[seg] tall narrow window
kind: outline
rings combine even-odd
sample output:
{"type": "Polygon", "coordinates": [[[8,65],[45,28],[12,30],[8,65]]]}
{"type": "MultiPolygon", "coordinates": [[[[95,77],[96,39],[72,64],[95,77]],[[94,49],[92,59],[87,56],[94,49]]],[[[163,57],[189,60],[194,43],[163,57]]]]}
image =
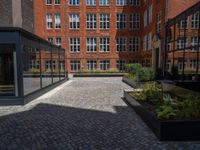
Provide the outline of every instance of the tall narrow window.
{"type": "Polygon", "coordinates": [[[147,49],[147,38],[146,34],[143,38],[143,51],[146,51],[147,49]]]}
{"type": "Polygon", "coordinates": [[[125,29],[126,27],[126,14],[117,14],[117,29],[125,29]]]}
{"type": "Polygon", "coordinates": [[[130,14],[130,28],[133,29],[139,29],[140,27],[140,14],[130,14]]]}
{"type": "MultiPolygon", "coordinates": [[[[191,46],[193,47],[192,50],[198,50],[198,41],[199,39],[200,41],[200,36],[198,40],[198,37],[199,36],[192,36],[191,39],[191,46]]],[[[200,48],[199,49],[200,51],[200,48]]]]}
{"type": "Polygon", "coordinates": [[[119,71],[123,71],[125,68],[125,61],[123,60],[117,60],[117,64],[116,62],[117,66],[117,68],[119,71]]]}
{"type": "Polygon", "coordinates": [[[126,0],[116,0],[117,7],[118,6],[123,6],[127,4],[126,0]]]}
{"type": "Polygon", "coordinates": [[[117,50],[118,52],[122,52],[126,51],[126,38],[122,37],[118,37],[116,40],[117,50]]]}
{"type": "Polygon", "coordinates": [[[161,32],[161,26],[162,20],[161,11],[157,13],[156,16],[156,32],[159,33],[161,32]]]}
{"type": "Polygon", "coordinates": [[[56,37],[56,43],[55,44],[60,47],[61,47],[62,41],[61,42],[61,37],[56,37]]]}
{"type": "Polygon", "coordinates": [[[56,29],[60,29],[61,27],[61,23],[60,14],[55,14],[55,27],[56,29]]]}
{"type": "Polygon", "coordinates": [[[96,52],[97,48],[97,39],[95,38],[87,38],[87,51],[90,52],[96,52]]]}
{"type": "Polygon", "coordinates": [[[100,52],[109,52],[110,50],[110,39],[107,37],[102,37],[104,38],[100,38],[100,52]]]}
{"type": "Polygon", "coordinates": [[[52,29],[53,27],[53,25],[52,14],[47,13],[49,14],[46,15],[47,29],[52,29]]]}
{"type": "Polygon", "coordinates": [[[177,44],[177,49],[182,50],[187,47],[187,37],[178,37],[177,44]]]}
{"type": "Polygon", "coordinates": [[[75,5],[75,6],[79,5],[79,0],[69,0],[69,5],[75,5]]]}
{"type": "Polygon", "coordinates": [[[99,0],[99,5],[102,6],[109,6],[110,0],[99,0]]]}
{"type": "Polygon", "coordinates": [[[70,38],[70,51],[73,52],[80,52],[80,38],[70,38]]]}
{"type": "Polygon", "coordinates": [[[69,17],[70,25],[70,29],[79,29],[80,27],[80,21],[79,14],[71,14],[69,15],[70,19],[69,17]]]}
{"type": "Polygon", "coordinates": [[[53,37],[48,37],[48,39],[47,39],[49,43],[53,44],[53,37]]]}
{"type": "Polygon", "coordinates": [[[148,35],[148,50],[152,49],[152,33],[151,31],[148,35]]]}
{"type": "Polygon", "coordinates": [[[99,16],[100,22],[100,29],[109,29],[110,27],[110,15],[108,14],[100,14],[100,18],[99,16]]]}
{"type": "Polygon", "coordinates": [[[181,20],[179,25],[180,27],[180,29],[185,29],[186,28],[187,30],[188,26],[188,19],[185,19],[181,20]]]}
{"type": "Polygon", "coordinates": [[[192,26],[191,24],[192,28],[193,29],[199,29],[200,20],[199,19],[199,12],[197,12],[193,14],[192,17],[192,26]]]}
{"type": "Polygon", "coordinates": [[[96,14],[87,14],[86,17],[86,21],[87,29],[96,29],[96,14]]]}
{"type": "Polygon", "coordinates": [[[96,4],[96,0],[86,0],[86,5],[89,6],[95,6],[96,4]]]}
{"type": "Polygon", "coordinates": [[[151,24],[152,22],[152,15],[153,7],[152,3],[149,7],[148,14],[149,15],[148,18],[148,24],[151,24]]]}
{"type": "Polygon", "coordinates": [[[147,10],[145,10],[144,15],[144,27],[148,26],[147,25],[147,10]]]}
{"type": "Polygon", "coordinates": [[[140,42],[140,38],[138,37],[132,37],[130,38],[129,39],[129,51],[133,51],[134,52],[139,51],[140,42]]]}

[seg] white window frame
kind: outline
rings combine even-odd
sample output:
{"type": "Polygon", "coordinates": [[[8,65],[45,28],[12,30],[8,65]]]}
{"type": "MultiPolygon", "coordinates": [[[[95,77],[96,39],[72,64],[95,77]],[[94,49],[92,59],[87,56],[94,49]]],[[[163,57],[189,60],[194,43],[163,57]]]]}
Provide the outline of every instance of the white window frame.
{"type": "Polygon", "coordinates": [[[127,0],[116,0],[116,5],[119,6],[123,6],[127,5],[127,0]]]}
{"type": "Polygon", "coordinates": [[[60,29],[61,27],[61,14],[60,13],[56,13],[55,16],[55,29],[60,29]]]}
{"type": "Polygon", "coordinates": [[[180,21],[180,29],[187,29],[188,27],[188,18],[186,19],[184,19],[180,21]],[[186,26],[186,27],[185,28],[185,26],[186,26]]]}
{"type": "Polygon", "coordinates": [[[146,51],[147,49],[147,36],[146,34],[143,38],[143,51],[146,51]]]}
{"type": "Polygon", "coordinates": [[[129,24],[130,24],[129,28],[132,29],[140,29],[140,14],[138,13],[132,13],[134,14],[130,14],[130,20],[129,24]]]}
{"type": "Polygon", "coordinates": [[[100,70],[104,70],[105,71],[110,69],[110,61],[108,60],[100,60],[100,70]]]}
{"type": "Polygon", "coordinates": [[[162,15],[161,11],[157,13],[156,16],[156,32],[159,33],[161,32],[162,24],[162,15]]]}
{"type": "Polygon", "coordinates": [[[96,0],[86,0],[86,6],[96,6],[96,0]]]}
{"type": "Polygon", "coordinates": [[[76,72],[80,70],[81,69],[80,60],[71,60],[70,63],[70,69],[72,72],[76,72]]]}
{"type": "Polygon", "coordinates": [[[118,13],[116,17],[117,19],[117,29],[125,29],[126,27],[126,25],[127,21],[126,23],[127,18],[126,14],[122,13],[118,13]]]}
{"type": "Polygon", "coordinates": [[[178,37],[177,42],[177,49],[180,50],[184,50],[182,49],[187,48],[187,37],[178,37]],[[184,38],[185,38],[185,39],[184,40],[184,38]]]}
{"type": "Polygon", "coordinates": [[[87,69],[91,71],[97,70],[97,61],[95,60],[87,60],[87,69]]]}
{"type": "Polygon", "coordinates": [[[90,13],[86,14],[86,29],[96,29],[97,23],[96,24],[97,15],[95,14],[90,13]]]}
{"type": "Polygon", "coordinates": [[[110,38],[108,37],[101,37],[100,40],[100,52],[109,52],[110,50],[110,38]]]}
{"type": "Polygon", "coordinates": [[[193,14],[191,18],[191,28],[194,29],[198,29],[199,28],[199,24],[200,20],[199,19],[199,14],[200,16],[199,12],[197,12],[193,14]]]}
{"type": "Polygon", "coordinates": [[[46,0],[46,5],[52,5],[52,0],[46,0]]]}
{"type": "Polygon", "coordinates": [[[69,5],[72,6],[78,6],[80,4],[80,0],[69,0],[69,5]]]}
{"type": "MultiPolygon", "coordinates": [[[[199,39],[200,41],[200,36],[198,40],[198,37],[199,36],[192,36],[191,39],[191,45],[193,48],[192,49],[193,51],[198,50],[198,41],[199,39]],[[197,47],[194,47],[195,46],[197,47]]],[[[200,46],[199,49],[200,51],[200,46]]]]}
{"type": "Polygon", "coordinates": [[[97,50],[97,38],[93,37],[88,37],[86,40],[87,53],[88,52],[96,52],[97,50]]]}
{"type": "Polygon", "coordinates": [[[99,0],[99,5],[102,6],[109,6],[110,4],[110,0],[99,0]]]}
{"type": "Polygon", "coordinates": [[[125,60],[117,60],[116,62],[116,66],[119,71],[123,71],[125,68],[125,62],[126,64],[125,60]]]}
{"type": "Polygon", "coordinates": [[[153,7],[152,3],[149,7],[148,12],[148,24],[151,24],[152,22],[152,15],[153,7]]]}
{"type": "Polygon", "coordinates": [[[46,16],[46,28],[49,29],[53,29],[53,17],[51,13],[47,13],[46,16]]]}
{"type": "Polygon", "coordinates": [[[76,13],[71,13],[73,14],[69,14],[69,21],[70,29],[75,30],[81,29],[80,28],[80,15],[76,13]]]}
{"type": "Polygon", "coordinates": [[[48,37],[47,40],[49,43],[54,44],[54,38],[52,37],[48,37]]]}
{"type": "Polygon", "coordinates": [[[151,31],[148,35],[148,43],[147,41],[148,45],[148,50],[152,49],[152,33],[151,31]]]}
{"type": "Polygon", "coordinates": [[[61,0],[54,0],[54,5],[61,5],[61,0]]]}
{"type": "Polygon", "coordinates": [[[128,38],[122,37],[117,37],[116,42],[117,52],[125,52],[126,51],[127,39],[128,38]]]}
{"type": "Polygon", "coordinates": [[[138,37],[130,37],[129,40],[129,51],[134,52],[135,52],[139,51],[140,45],[140,38],[138,37]]]}
{"type": "Polygon", "coordinates": [[[61,37],[56,37],[55,40],[55,45],[61,47],[62,43],[62,41],[61,37]]]}
{"type": "Polygon", "coordinates": [[[80,38],[76,37],[71,37],[69,40],[70,52],[73,53],[79,53],[80,51],[80,38]]]}
{"type": "Polygon", "coordinates": [[[103,14],[99,14],[99,23],[100,25],[99,26],[100,30],[106,30],[110,29],[110,14],[105,14],[101,13],[103,14]]]}

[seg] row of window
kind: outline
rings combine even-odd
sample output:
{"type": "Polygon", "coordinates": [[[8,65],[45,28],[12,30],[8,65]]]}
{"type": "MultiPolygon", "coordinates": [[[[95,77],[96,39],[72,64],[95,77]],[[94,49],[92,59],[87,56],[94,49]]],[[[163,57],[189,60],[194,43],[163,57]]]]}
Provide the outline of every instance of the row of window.
{"type": "MultiPolygon", "coordinates": [[[[197,12],[191,15],[191,28],[194,29],[199,29],[199,12],[197,12]]],[[[184,20],[181,20],[179,24],[180,29],[185,29],[183,28],[188,29],[189,25],[189,20],[188,22],[189,18],[188,18],[184,20]]]]}
{"type": "MultiPolygon", "coordinates": [[[[77,71],[81,70],[81,65],[80,60],[71,60],[70,63],[70,67],[71,71],[77,71]]],[[[110,60],[100,60],[99,65],[99,69],[103,71],[109,70],[110,68],[110,60]]],[[[87,60],[87,69],[90,70],[97,70],[97,61],[95,60],[87,60]]],[[[117,60],[116,62],[116,66],[118,70],[124,70],[125,60],[117,60]]],[[[138,63],[138,61],[132,60],[130,60],[129,63],[138,63]]]]}
{"type": "MultiPolygon", "coordinates": [[[[139,51],[140,45],[140,38],[138,37],[133,37],[126,39],[128,38],[122,37],[117,37],[116,40],[117,52],[124,52],[128,48],[129,51],[134,51],[132,52],[139,51]]],[[[110,50],[110,38],[108,37],[101,37],[103,38],[99,38],[99,42],[100,52],[109,52],[110,50]]],[[[96,52],[97,50],[97,38],[95,37],[91,37],[86,39],[86,43],[87,51],[90,52],[96,52]]],[[[70,38],[69,41],[70,51],[73,52],[80,52],[80,38],[70,38]]]]}
{"type": "MultiPolygon", "coordinates": [[[[96,29],[97,27],[97,14],[89,13],[91,14],[86,14],[86,28],[89,29],[96,29]]],[[[134,29],[139,29],[140,27],[140,14],[136,13],[129,15],[129,28],[134,29]]],[[[110,27],[110,14],[99,14],[99,28],[102,29],[109,29],[110,27]]],[[[80,27],[80,15],[78,14],[69,14],[69,28],[72,29],[79,29],[80,27]]],[[[117,29],[123,29],[127,28],[127,15],[122,13],[118,14],[116,14],[116,19],[117,17],[116,24],[117,29]]],[[[46,18],[47,29],[52,29],[53,27],[53,18],[51,13],[47,13],[46,18]]],[[[54,19],[55,17],[55,27],[56,29],[60,29],[61,27],[61,18],[59,13],[56,13],[54,19]]]]}
{"type": "MultiPolygon", "coordinates": [[[[116,5],[119,6],[124,6],[128,4],[128,1],[130,5],[139,6],[140,4],[140,0],[116,0],[116,5]]],[[[110,0],[99,0],[99,5],[102,6],[109,6],[110,4],[110,0]]],[[[96,6],[96,0],[86,0],[86,5],[89,6],[96,6]]],[[[80,4],[80,0],[69,0],[69,5],[74,5],[76,6],[80,4]]],[[[51,5],[53,4],[53,0],[46,0],[46,5],[51,5]]],[[[54,4],[56,5],[60,5],[61,4],[61,0],[54,0],[54,4]]]]}

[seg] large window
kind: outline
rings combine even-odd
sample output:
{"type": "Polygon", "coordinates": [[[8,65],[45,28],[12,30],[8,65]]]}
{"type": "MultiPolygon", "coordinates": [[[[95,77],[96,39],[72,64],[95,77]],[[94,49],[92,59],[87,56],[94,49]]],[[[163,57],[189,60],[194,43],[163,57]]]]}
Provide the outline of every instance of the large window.
{"type": "Polygon", "coordinates": [[[187,47],[187,37],[178,37],[177,44],[177,49],[181,50],[187,47]]]}
{"type": "Polygon", "coordinates": [[[122,37],[118,37],[116,40],[117,50],[118,52],[122,52],[126,51],[126,38],[122,37]]]}
{"type": "Polygon", "coordinates": [[[70,29],[79,29],[80,27],[80,21],[79,14],[70,14],[69,17],[70,25],[70,29]]]}
{"type": "Polygon", "coordinates": [[[54,43],[54,41],[53,37],[49,37],[48,36],[47,41],[52,44],[54,43]]]}
{"type": "Polygon", "coordinates": [[[200,22],[199,17],[199,13],[197,12],[193,14],[192,17],[192,26],[191,24],[192,28],[193,29],[198,29],[199,27],[199,20],[200,22]]]}
{"type": "Polygon", "coordinates": [[[188,19],[185,19],[181,20],[179,25],[180,27],[180,29],[185,29],[186,28],[187,30],[188,26],[188,19]]]}
{"type": "Polygon", "coordinates": [[[87,66],[88,70],[96,70],[97,68],[97,61],[95,60],[88,60],[87,62],[87,66]]]}
{"type": "Polygon", "coordinates": [[[56,29],[60,29],[61,27],[61,23],[60,14],[55,14],[55,27],[56,29]]]}
{"type": "Polygon", "coordinates": [[[100,52],[109,52],[110,50],[110,39],[107,37],[103,37],[101,38],[100,39],[100,52]]]}
{"type": "Polygon", "coordinates": [[[132,37],[130,38],[129,39],[129,51],[133,51],[134,52],[139,51],[140,43],[140,38],[138,37],[132,37]]]}
{"type": "Polygon", "coordinates": [[[152,23],[152,15],[153,7],[152,3],[149,7],[148,12],[148,22],[149,24],[152,23]]]}
{"type": "Polygon", "coordinates": [[[47,29],[52,29],[53,27],[53,25],[52,14],[49,14],[49,12],[46,16],[46,21],[47,29]]]}
{"type": "Polygon", "coordinates": [[[101,60],[100,63],[100,70],[109,70],[110,68],[110,61],[108,60],[101,60]]]}
{"type": "Polygon", "coordinates": [[[70,38],[70,51],[73,52],[80,52],[80,38],[70,38]]]}
{"type": "Polygon", "coordinates": [[[89,6],[95,6],[96,4],[96,0],[86,0],[86,5],[89,6]]]}
{"type": "Polygon", "coordinates": [[[74,6],[79,5],[79,0],[69,0],[69,5],[76,5],[74,6]]]}
{"type": "Polygon", "coordinates": [[[140,0],[130,0],[130,3],[129,1],[130,5],[139,6],[140,4],[140,0]]]}
{"type": "Polygon", "coordinates": [[[95,38],[87,38],[87,51],[90,52],[96,52],[97,48],[97,39],[95,38]]]}
{"type": "Polygon", "coordinates": [[[109,6],[110,0],[99,0],[99,5],[102,6],[109,6]]]}
{"type": "Polygon", "coordinates": [[[75,72],[80,70],[80,60],[71,60],[70,63],[70,67],[72,68],[70,68],[72,72],[75,72]]]}
{"type": "Polygon", "coordinates": [[[123,6],[127,4],[126,0],[116,0],[117,7],[118,6],[123,6]]]}
{"type": "Polygon", "coordinates": [[[200,36],[198,40],[198,37],[199,36],[192,36],[191,38],[191,42],[192,50],[198,50],[198,41],[199,39],[200,41],[200,36]]]}
{"type": "Polygon", "coordinates": [[[130,14],[130,28],[133,29],[139,29],[140,27],[140,14],[130,14]]]}
{"type": "Polygon", "coordinates": [[[110,27],[110,15],[108,14],[100,14],[99,18],[100,20],[100,29],[109,29],[110,27]]]}
{"type": "Polygon", "coordinates": [[[125,29],[126,27],[126,14],[117,14],[117,29],[125,29]]]}
{"type": "Polygon", "coordinates": [[[87,27],[87,29],[96,29],[96,14],[87,14],[86,17],[87,17],[86,21],[87,27]]]}
{"type": "Polygon", "coordinates": [[[117,60],[117,64],[116,62],[117,66],[117,68],[119,71],[123,71],[125,68],[125,60],[117,60]]]}

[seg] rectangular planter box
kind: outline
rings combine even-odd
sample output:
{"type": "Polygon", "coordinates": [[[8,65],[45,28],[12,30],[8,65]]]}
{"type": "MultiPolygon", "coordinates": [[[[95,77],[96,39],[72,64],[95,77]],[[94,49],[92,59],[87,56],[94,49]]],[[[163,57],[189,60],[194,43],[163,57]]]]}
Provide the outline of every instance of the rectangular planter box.
{"type": "Polygon", "coordinates": [[[73,77],[121,77],[125,75],[124,73],[76,73],[78,74],[74,74],[73,77]]]}
{"type": "Polygon", "coordinates": [[[144,85],[144,82],[136,82],[127,78],[128,77],[123,77],[122,80],[123,82],[134,88],[140,88],[143,83],[144,85]]]}
{"type": "Polygon", "coordinates": [[[200,140],[200,120],[180,120],[162,121],[157,119],[155,115],[143,106],[133,98],[130,94],[130,92],[124,91],[124,97],[126,101],[127,102],[132,106],[135,111],[143,120],[149,127],[154,133],[158,138],[159,140],[164,141],[195,141],[200,140]]]}

